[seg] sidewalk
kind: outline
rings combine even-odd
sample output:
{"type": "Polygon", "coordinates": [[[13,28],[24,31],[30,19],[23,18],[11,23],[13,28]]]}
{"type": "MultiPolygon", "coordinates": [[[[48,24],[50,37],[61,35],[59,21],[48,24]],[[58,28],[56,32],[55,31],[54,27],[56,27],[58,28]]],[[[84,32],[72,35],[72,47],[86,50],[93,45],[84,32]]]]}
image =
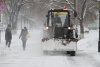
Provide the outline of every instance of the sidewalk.
{"type": "MultiPolygon", "coordinates": [[[[12,43],[10,48],[6,47],[5,44],[4,36],[4,32],[2,32],[2,41],[0,45],[0,67],[66,67],[66,63],[67,63],[66,58],[67,57],[57,56],[43,56],[41,48],[41,31],[35,30],[34,31],[30,31],[29,38],[27,43],[27,47],[25,51],[22,50],[22,46],[21,41],[19,38],[19,32],[15,35],[13,35],[12,43]]],[[[67,66],[68,67],[68,64],[67,66]]]]}
{"type": "Polygon", "coordinates": [[[36,55],[41,55],[42,50],[41,49],[41,33],[40,32],[42,31],[34,30],[33,31],[29,31],[29,35],[26,47],[26,49],[27,50],[23,51],[21,39],[19,39],[20,31],[16,32],[18,33],[14,35],[12,35],[12,39],[11,46],[9,49],[5,44],[5,32],[2,32],[2,39],[1,37],[2,40],[0,44],[0,55],[4,55],[2,54],[8,55],[12,55],[10,54],[9,53],[9,52],[16,55],[17,54],[23,53],[23,52],[28,54],[29,55],[38,56],[36,55]],[[38,49],[37,50],[37,48],[38,48],[38,49]]]}

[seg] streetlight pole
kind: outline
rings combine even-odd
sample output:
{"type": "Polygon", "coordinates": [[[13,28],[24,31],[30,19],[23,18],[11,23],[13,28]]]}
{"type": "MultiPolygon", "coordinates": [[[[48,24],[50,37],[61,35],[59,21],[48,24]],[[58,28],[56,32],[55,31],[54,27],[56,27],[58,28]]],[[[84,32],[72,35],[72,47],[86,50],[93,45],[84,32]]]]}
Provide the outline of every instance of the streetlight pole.
{"type": "Polygon", "coordinates": [[[96,0],[99,2],[99,36],[98,47],[98,52],[100,52],[100,0],[96,0]]]}

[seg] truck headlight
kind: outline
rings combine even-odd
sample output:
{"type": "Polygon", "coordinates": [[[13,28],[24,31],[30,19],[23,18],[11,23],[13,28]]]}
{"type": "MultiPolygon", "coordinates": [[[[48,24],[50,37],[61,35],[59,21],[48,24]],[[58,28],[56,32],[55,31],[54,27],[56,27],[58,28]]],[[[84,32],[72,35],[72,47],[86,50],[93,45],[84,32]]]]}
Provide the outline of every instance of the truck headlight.
{"type": "Polygon", "coordinates": [[[50,28],[46,27],[46,30],[50,28]]]}
{"type": "Polygon", "coordinates": [[[71,28],[72,27],[68,27],[69,31],[71,28]]]}
{"type": "Polygon", "coordinates": [[[48,30],[50,28],[46,27],[45,26],[44,30],[48,30]]]}

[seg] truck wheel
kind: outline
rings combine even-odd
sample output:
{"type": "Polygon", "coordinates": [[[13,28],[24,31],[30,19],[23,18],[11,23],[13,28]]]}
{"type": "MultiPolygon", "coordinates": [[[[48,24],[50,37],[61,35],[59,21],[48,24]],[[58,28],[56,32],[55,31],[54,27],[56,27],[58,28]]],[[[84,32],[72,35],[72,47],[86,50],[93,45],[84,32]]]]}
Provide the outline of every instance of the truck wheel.
{"type": "Polygon", "coordinates": [[[70,54],[72,52],[70,51],[66,51],[67,54],[70,54]]]}
{"type": "Polygon", "coordinates": [[[75,51],[71,51],[70,54],[71,56],[75,56],[75,51]]]}

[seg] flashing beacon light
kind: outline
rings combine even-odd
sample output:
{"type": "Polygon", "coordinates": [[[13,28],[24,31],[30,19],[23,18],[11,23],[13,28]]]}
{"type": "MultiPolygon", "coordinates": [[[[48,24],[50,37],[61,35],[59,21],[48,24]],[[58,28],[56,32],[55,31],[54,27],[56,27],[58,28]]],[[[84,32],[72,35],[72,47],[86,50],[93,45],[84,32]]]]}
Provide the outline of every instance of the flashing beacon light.
{"type": "Polygon", "coordinates": [[[69,0],[64,0],[67,2],[69,0]]]}
{"type": "Polygon", "coordinates": [[[66,5],[64,5],[64,9],[68,8],[68,6],[66,5]]]}

